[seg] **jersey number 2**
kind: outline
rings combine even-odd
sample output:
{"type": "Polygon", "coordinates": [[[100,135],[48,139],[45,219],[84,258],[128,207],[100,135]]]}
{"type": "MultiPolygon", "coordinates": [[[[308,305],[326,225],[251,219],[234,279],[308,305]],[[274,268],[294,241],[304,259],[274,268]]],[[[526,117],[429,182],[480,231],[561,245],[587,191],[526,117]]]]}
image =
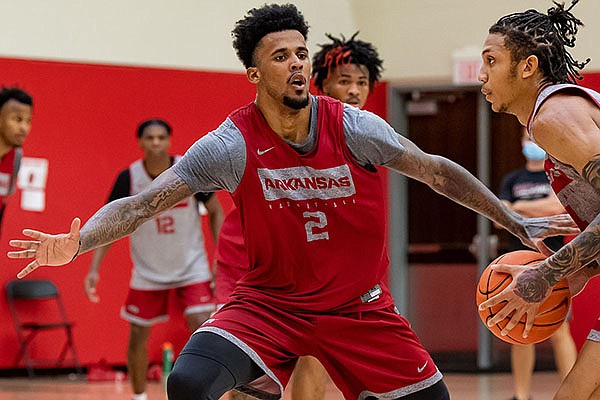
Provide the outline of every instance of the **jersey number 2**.
{"type": "Polygon", "coordinates": [[[305,224],[305,229],[307,237],[307,241],[309,242],[317,240],[329,240],[329,235],[327,231],[323,231],[327,224],[327,218],[325,213],[320,211],[315,212],[304,212],[303,215],[304,218],[309,219],[305,224]]]}

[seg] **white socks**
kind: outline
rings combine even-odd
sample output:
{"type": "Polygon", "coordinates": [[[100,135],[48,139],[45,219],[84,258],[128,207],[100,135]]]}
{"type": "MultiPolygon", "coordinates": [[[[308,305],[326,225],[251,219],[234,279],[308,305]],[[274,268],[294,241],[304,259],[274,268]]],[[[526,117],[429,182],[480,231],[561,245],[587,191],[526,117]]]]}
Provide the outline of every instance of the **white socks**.
{"type": "Polygon", "coordinates": [[[140,394],[133,394],[132,400],[148,400],[147,394],[144,392],[140,394]]]}

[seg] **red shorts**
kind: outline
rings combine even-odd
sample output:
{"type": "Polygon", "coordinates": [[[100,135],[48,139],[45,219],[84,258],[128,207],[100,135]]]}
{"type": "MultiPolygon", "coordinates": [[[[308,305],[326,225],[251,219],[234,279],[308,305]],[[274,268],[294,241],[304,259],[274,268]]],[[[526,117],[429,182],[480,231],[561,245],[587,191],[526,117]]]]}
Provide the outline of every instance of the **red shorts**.
{"type": "Polygon", "coordinates": [[[202,312],[208,312],[214,310],[214,297],[210,286],[210,282],[201,282],[194,284],[170,289],[158,290],[140,290],[130,288],[125,304],[121,309],[121,317],[130,322],[143,326],[150,326],[158,322],[163,322],[168,320],[168,305],[170,293],[173,293],[177,302],[184,310],[183,314],[187,315],[202,312]]]}
{"type": "Polygon", "coordinates": [[[247,272],[248,266],[246,265],[233,265],[224,262],[217,258],[216,264],[215,291],[215,301],[218,307],[226,303],[238,280],[247,272]]]}
{"type": "Polygon", "coordinates": [[[338,314],[294,314],[246,299],[233,299],[200,327],[198,331],[206,331],[218,334],[240,347],[264,370],[266,375],[246,386],[265,393],[282,394],[299,356],[313,355],[324,365],[335,384],[347,399],[361,399],[371,396],[379,398],[394,398],[405,396],[433,385],[443,378],[427,351],[423,347],[410,327],[408,321],[395,311],[395,307],[358,313],[338,314]]]}
{"type": "Polygon", "coordinates": [[[595,323],[586,340],[590,340],[596,342],[600,342],[600,315],[598,319],[595,323]]]}

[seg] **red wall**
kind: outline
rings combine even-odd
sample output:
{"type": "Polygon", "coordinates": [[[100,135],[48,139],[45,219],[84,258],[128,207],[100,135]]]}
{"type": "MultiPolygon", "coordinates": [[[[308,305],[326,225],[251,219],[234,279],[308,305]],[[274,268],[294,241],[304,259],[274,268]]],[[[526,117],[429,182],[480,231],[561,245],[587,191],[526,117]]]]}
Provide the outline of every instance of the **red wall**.
{"type": "MultiPolygon", "coordinates": [[[[117,173],[142,155],[135,138],[135,129],[141,120],[152,117],[162,117],[173,125],[173,152],[182,153],[199,137],[218,126],[232,110],[254,100],[255,89],[243,74],[37,61],[0,58],[0,84],[21,86],[33,95],[35,104],[32,130],[24,147],[25,156],[49,159],[49,170],[46,191],[46,208],[43,213],[20,210],[20,190],[10,200],[6,211],[0,245],[3,262],[0,271],[0,286],[13,277],[27,262],[9,259],[4,255],[9,249],[8,240],[21,237],[21,228],[32,228],[54,233],[67,231],[71,220],[75,215],[86,221],[104,202],[117,173]]],[[[71,318],[75,321],[75,340],[83,365],[105,359],[111,364],[124,365],[129,325],[119,317],[119,310],[127,292],[131,265],[129,259],[127,239],[113,245],[102,266],[99,290],[100,304],[91,304],[83,292],[83,279],[89,268],[91,253],[84,254],[67,267],[39,269],[31,278],[52,278],[61,289],[71,318]]],[[[149,347],[151,361],[160,360],[160,345],[165,341],[173,342],[178,352],[189,336],[182,317],[175,317],[169,323],[156,325],[152,332],[149,347]]],[[[6,317],[0,326],[0,368],[10,368],[17,351],[16,336],[3,295],[0,299],[0,313],[6,317]]],[[[378,86],[369,100],[367,108],[381,115],[386,115],[385,83],[378,86]]],[[[36,345],[36,356],[56,356],[60,344],[56,343],[57,348],[36,345]]],[[[227,193],[218,193],[226,210],[232,202],[227,193]]],[[[208,240],[209,253],[212,257],[213,244],[208,240]]],[[[209,235],[205,221],[205,237],[209,235]]]]}
{"type": "MultiPolygon", "coordinates": [[[[20,191],[9,200],[0,243],[0,254],[6,254],[8,239],[21,237],[20,230],[25,227],[54,232],[64,232],[75,215],[87,220],[104,202],[117,173],[142,155],[137,145],[135,130],[141,120],[151,117],[163,117],[174,126],[172,152],[181,153],[203,134],[217,127],[230,111],[254,99],[254,88],[242,74],[142,68],[6,59],[0,59],[0,74],[2,85],[20,85],[34,95],[35,106],[32,131],[24,147],[25,156],[46,158],[50,161],[46,193],[46,209],[43,213],[20,210],[20,191]]],[[[76,321],[75,336],[82,363],[87,364],[105,358],[109,363],[124,364],[128,330],[128,324],[119,318],[119,310],[127,291],[131,265],[129,259],[127,239],[114,244],[102,267],[99,291],[101,303],[91,304],[83,292],[83,279],[89,267],[91,253],[80,256],[73,264],[63,268],[38,270],[32,277],[49,277],[56,282],[64,295],[69,314],[76,321]]],[[[150,347],[152,360],[160,358],[160,343],[171,340],[179,350],[189,336],[181,317],[168,324],[161,324],[152,332],[150,347]]],[[[16,336],[10,318],[0,326],[0,368],[10,367],[17,350],[16,336]]],[[[0,285],[12,278],[26,262],[4,259],[0,275],[0,285]]],[[[39,355],[54,355],[56,349],[45,349],[39,345],[39,355]]],[[[0,312],[7,317],[8,310],[3,296],[0,302],[0,312]]],[[[219,194],[226,207],[231,203],[227,194],[219,194]]],[[[212,243],[208,242],[209,252],[212,257],[212,243]]]]}

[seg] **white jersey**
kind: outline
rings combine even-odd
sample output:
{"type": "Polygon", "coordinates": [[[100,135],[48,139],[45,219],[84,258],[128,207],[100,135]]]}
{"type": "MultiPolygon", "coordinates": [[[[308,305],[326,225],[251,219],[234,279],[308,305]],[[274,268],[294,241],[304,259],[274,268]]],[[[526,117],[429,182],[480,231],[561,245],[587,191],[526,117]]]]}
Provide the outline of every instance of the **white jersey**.
{"type": "MultiPolygon", "coordinates": [[[[211,275],[209,269],[201,226],[201,218],[199,212],[197,200],[192,196],[155,218],[141,225],[135,232],[130,235],[131,257],[134,265],[130,285],[133,289],[151,290],[172,288],[211,280],[211,275]]],[[[130,190],[131,195],[139,193],[151,183],[152,179],[144,168],[142,159],[131,164],[129,168],[131,181],[130,190]]],[[[176,156],[175,163],[182,157],[176,156]]]]}

